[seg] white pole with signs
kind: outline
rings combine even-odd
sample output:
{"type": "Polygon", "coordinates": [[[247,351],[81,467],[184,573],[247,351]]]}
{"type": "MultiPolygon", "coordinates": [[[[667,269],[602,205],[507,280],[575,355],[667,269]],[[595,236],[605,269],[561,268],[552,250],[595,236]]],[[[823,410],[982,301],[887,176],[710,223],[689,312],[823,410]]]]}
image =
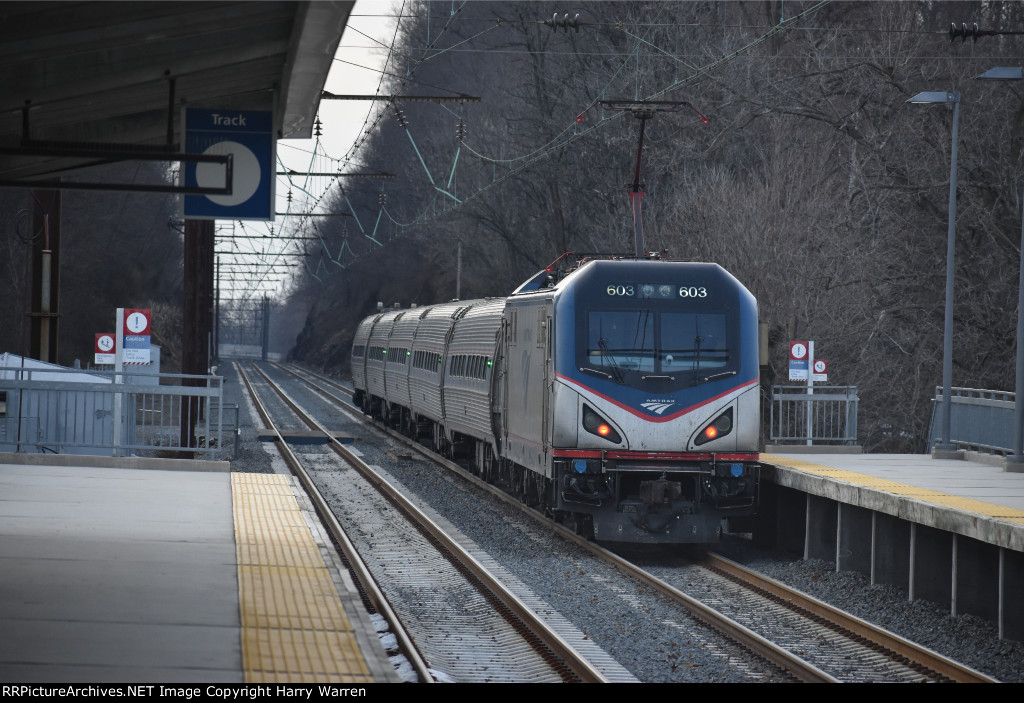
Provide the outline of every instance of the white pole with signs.
{"type": "Polygon", "coordinates": [[[789,376],[789,381],[805,381],[807,386],[806,429],[807,445],[813,445],[813,436],[814,422],[813,403],[810,397],[814,392],[813,387],[815,381],[827,382],[827,361],[814,358],[814,340],[810,341],[790,341],[789,376]]]}
{"type": "MultiPolygon", "coordinates": [[[[114,384],[121,384],[124,361],[124,308],[118,308],[116,312],[116,328],[115,335],[114,384]]],[[[118,456],[118,448],[121,443],[123,421],[122,416],[122,394],[115,391],[114,398],[113,456],[118,456]]]]}
{"type": "Polygon", "coordinates": [[[814,340],[808,341],[808,360],[807,383],[807,392],[808,396],[806,413],[807,429],[807,446],[813,445],[813,403],[810,396],[813,396],[813,392],[814,375],[812,371],[814,364],[814,340]]]}
{"type": "MultiPolygon", "coordinates": [[[[827,360],[814,358],[814,341],[808,341],[808,360],[809,370],[807,376],[808,397],[814,395],[814,382],[827,382],[827,360]]],[[[807,429],[808,435],[807,444],[812,446],[813,442],[813,401],[809,397],[807,411],[807,429]]]]}

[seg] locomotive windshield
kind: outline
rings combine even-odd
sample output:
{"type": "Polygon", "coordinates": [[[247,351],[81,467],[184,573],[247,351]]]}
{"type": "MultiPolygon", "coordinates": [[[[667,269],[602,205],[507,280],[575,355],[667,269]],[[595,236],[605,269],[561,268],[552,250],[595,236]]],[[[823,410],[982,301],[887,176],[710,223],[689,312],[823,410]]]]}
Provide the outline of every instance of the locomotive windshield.
{"type": "Polygon", "coordinates": [[[580,370],[589,369],[611,377],[620,383],[625,383],[638,372],[642,381],[649,377],[675,380],[674,376],[685,373],[695,377],[703,375],[697,382],[726,368],[730,358],[727,336],[725,315],[718,313],[662,312],[651,310],[590,310],[587,314],[585,354],[587,366],[580,370]]]}
{"type": "Polygon", "coordinates": [[[749,296],[739,283],[716,265],[678,262],[597,262],[580,271],[571,299],[575,330],[571,362],[566,354],[560,363],[572,363],[577,372],[653,393],[681,390],[739,375],[752,359],[749,335],[741,339],[741,317],[757,313],[747,306],[749,296]]]}
{"type": "Polygon", "coordinates": [[[651,393],[670,393],[747,374],[756,375],[757,345],[752,343],[750,320],[757,320],[754,300],[738,281],[715,264],[647,261],[595,261],[583,267],[559,305],[565,319],[570,308],[574,329],[572,349],[563,348],[556,355],[559,364],[572,365],[577,373],[651,393]]]}

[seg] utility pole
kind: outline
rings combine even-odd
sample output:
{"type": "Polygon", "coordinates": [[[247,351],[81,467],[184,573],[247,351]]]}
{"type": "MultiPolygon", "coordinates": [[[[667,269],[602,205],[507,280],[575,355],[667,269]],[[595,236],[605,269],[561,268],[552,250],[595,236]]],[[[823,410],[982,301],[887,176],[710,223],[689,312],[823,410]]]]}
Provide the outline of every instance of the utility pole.
{"type": "Polygon", "coordinates": [[[456,293],[455,297],[457,300],[461,300],[461,283],[462,261],[462,245],[461,238],[458,242],[457,251],[457,268],[456,289],[456,293]]]}
{"type": "Polygon", "coordinates": [[[261,360],[268,361],[269,345],[270,307],[270,299],[265,295],[262,299],[262,318],[261,341],[261,360]]]}
{"type": "MultiPolygon", "coordinates": [[[[182,374],[205,375],[209,373],[210,336],[212,332],[214,260],[214,220],[186,219],[185,224],[182,341],[182,374]]],[[[180,441],[182,447],[195,447],[196,443],[194,430],[200,409],[198,397],[193,397],[188,403],[188,407],[182,407],[182,419],[180,431],[180,441]]],[[[202,379],[182,379],[182,386],[202,386],[202,379]]]]}
{"type": "Polygon", "coordinates": [[[215,301],[213,331],[213,357],[219,362],[220,323],[220,257],[216,256],[215,293],[215,301]]]}
{"type": "Polygon", "coordinates": [[[31,324],[29,357],[45,362],[58,363],[59,282],[61,226],[61,190],[37,190],[32,192],[34,203],[32,224],[34,236],[32,243],[32,288],[30,320],[31,324]]]}

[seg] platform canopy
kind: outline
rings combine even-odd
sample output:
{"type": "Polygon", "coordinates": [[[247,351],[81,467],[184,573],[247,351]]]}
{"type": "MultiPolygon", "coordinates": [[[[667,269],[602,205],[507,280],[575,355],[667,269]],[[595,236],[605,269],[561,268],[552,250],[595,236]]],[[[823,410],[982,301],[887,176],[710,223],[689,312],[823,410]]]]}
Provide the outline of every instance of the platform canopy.
{"type": "Polygon", "coordinates": [[[242,1],[222,2],[0,2],[0,184],[32,187],[35,180],[51,180],[86,166],[125,159],[124,154],[182,151],[181,114],[183,107],[273,111],[277,138],[310,138],[327,74],[354,3],[326,0],[307,2],[242,1]]]}

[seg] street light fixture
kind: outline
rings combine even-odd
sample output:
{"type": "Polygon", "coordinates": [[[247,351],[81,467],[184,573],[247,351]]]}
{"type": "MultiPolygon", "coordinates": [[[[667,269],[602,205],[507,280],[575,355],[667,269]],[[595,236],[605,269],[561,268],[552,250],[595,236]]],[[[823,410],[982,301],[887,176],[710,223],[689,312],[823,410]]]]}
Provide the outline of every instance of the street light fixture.
{"type": "MultiPolygon", "coordinates": [[[[1014,439],[1013,454],[1006,458],[1004,466],[1006,471],[1024,472],[1024,205],[1022,205],[1022,216],[1017,327],[1016,343],[1017,347],[1014,422],[1014,439]]],[[[1024,69],[1017,67],[996,67],[987,71],[977,78],[995,80],[1024,80],[1024,69]]]]}
{"type": "Polygon", "coordinates": [[[981,79],[1002,80],[1019,80],[1024,78],[1024,69],[1017,67],[994,67],[977,78],[981,79]]]}
{"type": "Polygon", "coordinates": [[[946,270],[946,291],[943,350],[943,397],[939,439],[932,450],[932,458],[962,458],[963,454],[951,443],[951,430],[952,339],[955,242],[955,223],[957,176],[958,128],[960,92],[926,91],[918,94],[906,102],[914,104],[953,104],[952,144],[948,214],[946,270]]]}

